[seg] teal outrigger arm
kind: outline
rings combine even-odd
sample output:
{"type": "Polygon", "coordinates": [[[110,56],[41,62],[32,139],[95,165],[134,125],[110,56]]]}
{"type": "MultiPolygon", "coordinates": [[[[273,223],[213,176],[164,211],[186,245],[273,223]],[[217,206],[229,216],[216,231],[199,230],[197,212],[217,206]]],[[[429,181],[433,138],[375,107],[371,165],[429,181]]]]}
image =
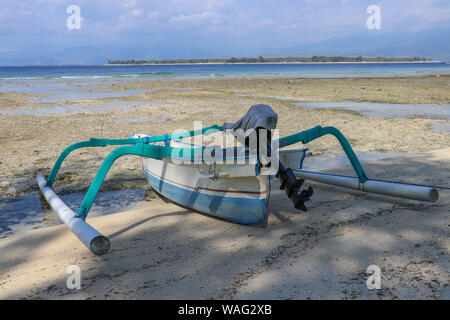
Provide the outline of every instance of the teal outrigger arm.
{"type": "MultiPolygon", "coordinates": [[[[76,216],[81,219],[85,220],[100,189],[113,163],[120,157],[127,155],[134,155],[151,158],[160,159],[164,157],[194,158],[196,154],[201,154],[206,148],[177,148],[166,146],[153,145],[149,143],[155,142],[188,137],[200,134],[209,134],[219,131],[223,131],[223,127],[215,125],[199,130],[176,134],[140,138],[118,139],[99,139],[93,138],[88,141],[76,143],[70,146],[63,151],[57,160],[47,180],[47,187],[52,186],[63,161],[71,152],[77,149],[87,147],[103,147],[113,145],[122,145],[110,153],[105,159],[98,171],[86,194],[80,207],[77,212],[76,216]]],[[[347,140],[339,130],[333,127],[325,127],[317,126],[310,129],[279,139],[278,144],[280,148],[300,142],[306,144],[329,133],[337,138],[350,161],[357,175],[360,182],[363,183],[368,180],[363,168],[347,140]]]]}
{"type": "Polygon", "coordinates": [[[138,143],[148,143],[152,142],[165,141],[178,138],[183,138],[207,133],[208,134],[219,131],[223,131],[223,126],[214,125],[195,131],[196,130],[182,133],[139,138],[117,139],[107,139],[91,138],[90,140],[76,143],[71,145],[64,150],[60,155],[54,165],[50,174],[47,179],[47,186],[51,187],[52,186],[61,166],[63,162],[69,154],[73,151],[81,148],[90,147],[104,147],[114,145],[135,145],[138,143]]]}
{"type": "Polygon", "coordinates": [[[177,148],[154,145],[146,144],[148,143],[139,142],[132,146],[122,146],[114,150],[105,158],[88,190],[78,211],[77,216],[85,221],[85,219],[103,182],[113,163],[120,157],[127,155],[134,155],[162,160],[164,156],[169,157],[169,156],[190,159],[194,159],[196,155],[203,152],[206,148],[177,148]]]}
{"type": "Polygon", "coordinates": [[[329,134],[335,136],[341,145],[355,172],[356,173],[360,183],[367,182],[368,178],[360,162],[349,143],[343,134],[339,130],[334,127],[329,126],[325,127],[317,126],[312,128],[289,136],[279,139],[279,146],[280,148],[300,142],[306,144],[318,138],[329,134]]]}

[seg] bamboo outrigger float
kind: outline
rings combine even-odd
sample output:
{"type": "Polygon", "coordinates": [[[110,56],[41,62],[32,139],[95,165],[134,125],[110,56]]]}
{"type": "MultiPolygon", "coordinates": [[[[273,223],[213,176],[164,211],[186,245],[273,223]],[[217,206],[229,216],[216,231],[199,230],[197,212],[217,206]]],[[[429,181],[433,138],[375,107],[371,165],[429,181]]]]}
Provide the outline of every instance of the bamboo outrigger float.
{"type": "MultiPolygon", "coordinates": [[[[135,135],[126,139],[92,139],[71,145],[61,153],[47,179],[40,174],[37,178],[37,182],[44,196],[61,219],[70,229],[94,254],[101,255],[106,253],[110,246],[109,240],[85,221],[97,194],[107,174],[115,160],[125,155],[135,155],[143,158],[143,168],[149,182],[154,190],[169,199],[185,207],[234,222],[248,224],[267,219],[267,180],[276,175],[280,180],[282,187],[297,209],[306,211],[305,203],[312,195],[313,189],[300,190],[305,179],[356,190],[423,201],[435,202],[438,198],[438,192],[434,187],[369,179],[356,155],[347,140],[337,128],[317,126],[289,136],[274,140],[269,139],[268,149],[277,154],[275,169],[265,168],[257,152],[253,154],[246,147],[221,149],[221,161],[205,161],[204,154],[214,154],[217,149],[210,147],[182,142],[180,139],[200,135],[209,135],[226,129],[225,124],[177,134],[168,134],[157,136],[135,135]],[[71,152],[80,148],[113,146],[119,146],[106,157],[89,188],[79,209],[75,213],[58,197],[52,187],[62,163],[71,152]],[[356,173],[356,177],[341,176],[303,170],[302,164],[307,149],[280,151],[278,156],[278,148],[283,148],[300,142],[306,144],[325,135],[333,135],[339,142],[356,173]]],[[[269,106],[257,105],[250,109],[244,122],[255,124],[255,115],[259,112],[273,112],[274,122],[276,126],[276,115],[269,106]]],[[[259,135],[259,129],[274,129],[251,124],[259,135]]]]}

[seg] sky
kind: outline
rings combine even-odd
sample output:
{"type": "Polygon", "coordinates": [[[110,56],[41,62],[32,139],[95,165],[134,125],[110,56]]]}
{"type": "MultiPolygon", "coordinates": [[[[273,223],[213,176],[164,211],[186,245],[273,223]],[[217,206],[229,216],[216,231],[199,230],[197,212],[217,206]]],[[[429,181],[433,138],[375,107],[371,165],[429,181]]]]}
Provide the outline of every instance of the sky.
{"type": "Polygon", "coordinates": [[[386,0],[382,1],[350,0],[222,0],[39,0],[0,0],[0,65],[41,64],[90,64],[105,63],[110,59],[157,59],[262,56],[358,55],[371,56],[425,56],[435,59],[450,60],[450,0],[386,0]],[[80,10],[80,28],[68,29],[67,22],[74,11],[66,12],[70,5],[78,6],[80,10]],[[374,12],[367,13],[368,7],[375,5],[379,9],[379,28],[368,29],[367,22],[374,12]]]}

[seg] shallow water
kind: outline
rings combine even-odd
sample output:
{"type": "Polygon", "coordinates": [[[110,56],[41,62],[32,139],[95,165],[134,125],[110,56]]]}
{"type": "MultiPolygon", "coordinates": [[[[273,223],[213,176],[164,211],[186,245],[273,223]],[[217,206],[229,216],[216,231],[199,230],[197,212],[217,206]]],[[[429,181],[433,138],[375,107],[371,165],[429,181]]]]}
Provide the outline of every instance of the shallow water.
{"type": "Polygon", "coordinates": [[[89,81],[83,83],[78,80],[64,80],[58,79],[42,80],[38,80],[16,80],[0,81],[0,91],[7,92],[19,92],[31,95],[47,95],[42,97],[32,97],[32,102],[50,103],[62,101],[76,101],[96,99],[107,98],[118,98],[139,94],[150,90],[142,90],[134,89],[117,91],[115,92],[110,89],[92,89],[93,87],[112,84],[115,82],[96,79],[92,79],[89,81]]]}
{"type": "Polygon", "coordinates": [[[389,77],[402,76],[415,76],[433,74],[445,74],[450,73],[450,65],[445,63],[336,63],[316,64],[302,63],[260,64],[256,63],[244,64],[202,64],[142,65],[100,66],[67,66],[25,67],[0,67],[0,79],[31,79],[50,80],[59,79],[76,81],[82,79],[105,81],[112,80],[124,80],[129,79],[134,80],[143,79],[150,80],[173,79],[199,79],[223,77],[247,77],[251,76],[266,77],[293,77],[316,78],[365,77],[372,77],[385,76],[389,77]]]}
{"type": "Polygon", "coordinates": [[[450,134],[450,123],[437,122],[433,122],[429,124],[430,126],[430,130],[433,132],[438,132],[448,134],[450,134]]]}
{"type": "Polygon", "coordinates": [[[292,104],[298,107],[309,108],[315,108],[338,109],[354,111],[370,117],[383,118],[407,118],[420,117],[431,118],[446,119],[450,120],[450,104],[444,104],[440,105],[436,104],[398,104],[382,103],[364,102],[345,101],[341,102],[296,102],[292,104]]]}
{"type": "Polygon", "coordinates": [[[50,96],[46,96],[38,99],[39,101],[44,103],[61,101],[75,101],[96,99],[107,98],[117,98],[130,96],[139,94],[148,91],[135,89],[125,90],[114,92],[110,90],[104,89],[98,89],[96,90],[72,90],[53,92],[50,96]]]}
{"type": "MultiPolygon", "coordinates": [[[[14,234],[23,233],[30,230],[62,224],[62,222],[58,217],[48,206],[44,199],[40,199],[39,193],[36,191],[26,195],[11,199],[0,199],[0,239],[14,234]]],[[[148,190],[136,189],[127,189],[123,190],[119,190],[100,192],[97,196],[88,217],[90,218],[135,209],[141,207],[147,204],[144,198],[148,190]]],[[[85,194],[83,193],[72,193],[65,195],[61,195],[62,200],[75,212],[80,206],[85,194]]]]}
{"type": "Polygon", "coordinates": [[[172,88],[173,91],[181,92],[186,93],[192,93],[193,91],[193,89],[191,88],[172,88]]]}
{"type": "Polygon", "coordinates": [[[22,109],[0,110],[0,115],[15,116],[46,116],[54,114],[59,114],[80,113],[85,112],[104,113],[116,111],[117,112],[121,112],[136,111],[140,106],[153,105],[157,103],[154,101],[112,101],[94,105],[87,105],[61,104],[57,104],[47,107],[39,107],[31,109],[22,109]]]}
{"type": "Polygon", "coordinates": [[[112,119],[112,121],[117,122],[128,122],[133,123],[148,122],[163,122],[167,120],[169,118],[165,117],[139,117],[135,118],[116,118],[112,119]]]}

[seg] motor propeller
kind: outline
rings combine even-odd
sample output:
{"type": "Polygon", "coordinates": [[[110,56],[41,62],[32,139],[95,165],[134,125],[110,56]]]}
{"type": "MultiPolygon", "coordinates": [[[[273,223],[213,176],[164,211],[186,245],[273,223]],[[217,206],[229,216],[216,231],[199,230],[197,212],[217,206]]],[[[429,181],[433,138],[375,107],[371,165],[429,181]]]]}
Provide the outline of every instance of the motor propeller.
{"type": "Polygon", "coordinates": [[[311,186],[306,190],[301,190],[301,187],[305,180],[303,179],[297,179],[292,170],[292,169],[284,167],[280,160],[279,163],[279,169],[277,175],[281,182],[280,189],[285,191],[288,196],[294,204],[295,208],[304,211],[308,211],[304,203],[309,200],[313,193],[313,189],[311,186]]]}

